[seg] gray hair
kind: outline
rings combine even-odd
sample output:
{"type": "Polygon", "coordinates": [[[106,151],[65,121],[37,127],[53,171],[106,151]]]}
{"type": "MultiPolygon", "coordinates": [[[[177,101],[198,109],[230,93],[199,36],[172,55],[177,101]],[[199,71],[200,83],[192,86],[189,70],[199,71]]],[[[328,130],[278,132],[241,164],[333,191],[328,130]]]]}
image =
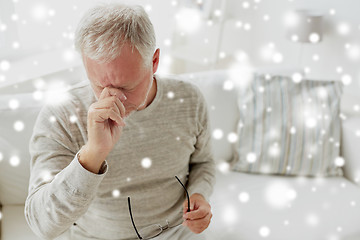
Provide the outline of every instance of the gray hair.
{"type": "Polygon", "coordinates": [[[116,4],[102,4],[88,10],[81,19],[75,32],[75,47],[78,52],[94,60],[104,63],[109,62],[120,56],[122,47],[126,44],[130,44],[133,53],[135,47],[142,57],[145,66],[150,65],[155,50],[156,42],[154,29],[149,17],[142,6],[136,5],[132,6],[121,4],[116,4]]]}

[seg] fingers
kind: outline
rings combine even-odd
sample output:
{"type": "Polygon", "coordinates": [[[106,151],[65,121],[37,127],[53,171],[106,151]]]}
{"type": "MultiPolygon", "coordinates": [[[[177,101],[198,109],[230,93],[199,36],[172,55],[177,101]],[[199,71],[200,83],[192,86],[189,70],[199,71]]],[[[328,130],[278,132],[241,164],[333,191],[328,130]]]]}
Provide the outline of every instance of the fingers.
{"type": "Polygon", "coordinates": [[[95,104],[95,108],[98,109],[107,108],[111,108],[118,112],[121,117],[125,117],[125,108],[122,102],[115,96],[111,96],[104,99],[103,99],[95,104]]]}
{"type": "Polygon", "coordinates": [[[183,204],[183,213],[184,215],[187,211],[187,200],[185,200],[183,204]]]}
{"type": "Polygon", "coordinates": [[[126,117],[125,114],[126,114],[126,110],[124,106],[123,102],[125,102],[127,98],[124,93],[120,90],[116,88],[109,87],[105,87],[102,91],[99,98],[97,108],[108,108],[114,104],[115,103],[117,107],[118,108],[113,110],[118,111],[119,111],[120,114],[122,118],[126,117]],[[106,101],[103,100],[107,99],[106,100],[106,101]]]}
{"type": "Polygon", "coordinates": [[[190,211],[191,212],[187,212],[182,216],[186,219],[192,220],[201,219],[205,217],[205,216],[209,214],[210,210],[209,209],[204,207],[201,207],[196,210],[190,211]]]}
{"type": "Polygon", "coordinates": [[[192,220],[188,220],[184,221],[182,225],[185,226],[186,226],[193,232],[198,234],[205,230],[209,225],[211,221],[212,215],[212,214],[210,211],[204,218],[200,219],[192,220]]]}
{"type": "MultiPolygon", "coordinates": [[[[115,96],[111,96],[102,99],[92,105],[90,108],[89,114],[91,114],[91,119],[92,119],[97,122],[103,122],[107,120],[108,119],[110,119],[120,126],[125,126],[122,115],[123,116],[125,116],[125,108],[120,100],[115,96]]],[[[102,91],[105,92],[107,91],[102,91]]]]}
{"type": "Polygon", "coordinates": [[[122,93],[122,91],[116,88],[106,87],[105,87],[101,93],[99,99],[100,100],[104,99],[104,98],[112,96],[116,96],[118,98],[122,101],[125,101],[127,99],[124,93],[122,93]]]}
{"type": "Polygon", "coordinates": [[[97,122],[103,122],[109,119],[110,119],[117,123],[117,125],[121,126],[125,126],[125,124],[120,116],[118,112],[111,108],[105,108],[103,109],[98,109],[97,112],[96,116],[94,120],[97,122]]]}

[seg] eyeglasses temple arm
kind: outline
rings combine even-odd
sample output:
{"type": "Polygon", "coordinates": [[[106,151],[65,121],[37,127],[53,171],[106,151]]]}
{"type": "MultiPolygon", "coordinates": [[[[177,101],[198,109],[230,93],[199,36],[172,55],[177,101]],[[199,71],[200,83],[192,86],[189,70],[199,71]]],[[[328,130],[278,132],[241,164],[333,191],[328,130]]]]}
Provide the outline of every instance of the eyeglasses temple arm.
{"type": "Polygon", "coordinates": [[[142,238],[138,232],[133,219],[131,208],[130,197],[128,197],[128,203],[129,211],[132,223],[137,235],[139,239],[143,239],[142,238]]]}
{"type": "Polygon", "coordinates": [[[190,212],[190,201],[188,192],[186,188],[177,176],[174,177],[177,179],[184,189],[186,193],[188,201],[188,207],[187,212],[190,212]]]}

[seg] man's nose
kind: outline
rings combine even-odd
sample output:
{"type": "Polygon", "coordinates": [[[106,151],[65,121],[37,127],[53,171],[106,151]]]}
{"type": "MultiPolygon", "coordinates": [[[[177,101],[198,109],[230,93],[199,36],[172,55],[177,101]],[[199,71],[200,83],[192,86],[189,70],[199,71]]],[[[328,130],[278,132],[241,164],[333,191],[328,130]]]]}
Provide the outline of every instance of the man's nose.
{"type": "Polygon", "coordinates": [[[119,89],[115,88],[111,88],[114,90],[111,91],[111,95],[114,95],[118,98],[123,102],[127,100],[127,98],[125,94],[119,89]]]}

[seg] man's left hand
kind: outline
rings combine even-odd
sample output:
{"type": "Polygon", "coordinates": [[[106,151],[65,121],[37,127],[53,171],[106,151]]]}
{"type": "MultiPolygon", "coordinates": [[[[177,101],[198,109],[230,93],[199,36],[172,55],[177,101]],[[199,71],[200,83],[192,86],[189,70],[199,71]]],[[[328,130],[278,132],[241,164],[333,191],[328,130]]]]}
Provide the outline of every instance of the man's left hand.
{"type": "Polygon", "coordinates": [[[187,226],[191,231],[197,234],[202,232],[209,226],[211,218],[212,218],[211,207],[210,205],[201,194],[196,193],[190,196],[190,212],[187,212],[188,206],[188,201],[186,200],[184,201],[183,208],[183,215],[184,221],[182,224],[183,226],[187,226]]]}

